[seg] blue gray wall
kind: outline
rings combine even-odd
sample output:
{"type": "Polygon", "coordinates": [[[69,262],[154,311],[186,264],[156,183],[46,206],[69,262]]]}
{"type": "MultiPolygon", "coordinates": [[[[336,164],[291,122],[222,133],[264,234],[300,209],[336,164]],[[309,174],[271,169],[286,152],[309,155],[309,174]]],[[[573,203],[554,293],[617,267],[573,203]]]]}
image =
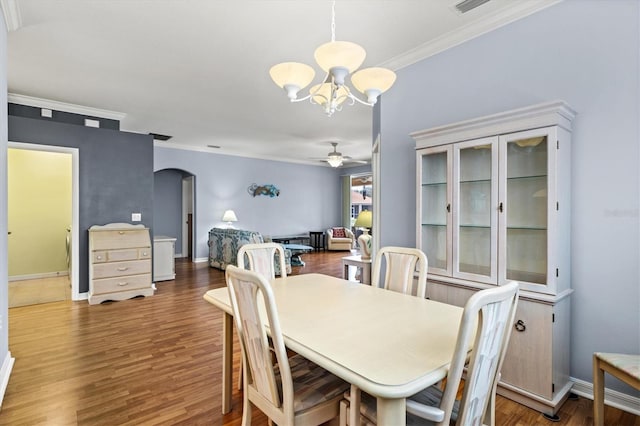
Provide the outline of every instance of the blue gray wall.
{"type": "MultiPolygon", "coordinates": [[[[636,0],[567,0],[542,11],[399,71],[395,86],[385,95],[381,110],[382,153],[381,158],[381,240],[383,245],[415,245],[415,148],[410,132],[557,99],[566,100],[578,113],[574,123],[572,163],[572,265],[571,364],[571,377],[592,383],[592,355],[594,351],[640,353],[639,197],[640,193],[639,125],[640,53],[639,33],[640,3],[636,0]]],[[[607,380],[607,387],[629,390],[619,382],[607,380]]]]}
{"type": "Polygon", "coordinates": [[[142,223],[151,229],[153,222],[153,141],[151,136],[42,120],[15,116],[8,116],[9,141],[46,145],[79,148],[79,289],[80,293],[88,291],[88,228],[96,224],[101,225],[114,222],[131,222],[131,213],[142,213],[142,223]]]}
{"type": "Polygon", "coordinates": [[[203,152],[156,147],[154,151],[154,170],[179,169],[194,175],[195,210],[194,219],[195,260],[204,260],[208,258],[208,232],[212,227],[227,225],[220,220],[226,209],[234,210],[238,219],[234,226],[239,229],[253,230],[271,236],[301,234],[311,231],[324,230],[340,222],[341,201],[339,176],[342,170],[319,166],[312,166],[215,154],[203,152]],[[280,191],[279,197],[251,196],[246,188],[253,184],[274,184],[280,191]]]}

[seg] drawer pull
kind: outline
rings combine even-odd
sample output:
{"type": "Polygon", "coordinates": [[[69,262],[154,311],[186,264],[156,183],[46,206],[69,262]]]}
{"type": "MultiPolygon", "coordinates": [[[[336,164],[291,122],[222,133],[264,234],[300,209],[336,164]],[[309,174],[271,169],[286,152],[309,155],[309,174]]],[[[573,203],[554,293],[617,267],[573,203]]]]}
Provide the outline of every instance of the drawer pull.
{"type": "Polygon", "coordinates": [[[118,286],[124,286],[128,285],[128,282],[120,282],[119,281],[118,286]]]}
{"type": "Polygon", "coordinates": [[[515,329],[519,332],[523,332],[526,330],[526,326],[522,320],[518,320],[514,325],[515,329]]]}
{"type": "Polygon", "coordinates": [[[144,256],[148,256],[148,253],[147,252],[143,252],[142,255],[144,256]]]}
{"type": "Polygon", "coordinates": [[[125,271],[129,269],[128,267],[118,267],[117,270],[120,271],[125,271]]]}
{"type": "Polygon", "coordinates": [[[97,255],[99,256],[96,256],[97,260],[102,260],[102,256],[101,255],[97,255]]]}
{"type": "Polygon", "coordinates": [[[126,233],[123,231],[119,231],[117,232],[121,235],[124,235],[126,233]]]}

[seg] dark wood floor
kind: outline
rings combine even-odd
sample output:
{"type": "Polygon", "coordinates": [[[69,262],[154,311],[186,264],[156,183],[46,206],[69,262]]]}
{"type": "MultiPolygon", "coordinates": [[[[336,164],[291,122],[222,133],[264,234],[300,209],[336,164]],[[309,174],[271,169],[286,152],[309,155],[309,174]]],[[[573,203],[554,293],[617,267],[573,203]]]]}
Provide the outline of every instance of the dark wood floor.
{"type": "MultiPolygon", "coordinates": [[[[177,280],[157,283],[158,289],[155,296],[91,306],[86,302],[60,302],[9,309],[9,348],[16,360],[0,413],[0,425],[241,425],[241,394],[236,389],[233,396],[233,412],[221,417],[221,313],[201,298],[205,291],[225,285],[223,272],[208,267],[206,263],[193,264],[177,261],[177,280]]],[[[553,424],[537,412],[500,397],[497,402],[497,425],[592,425],[592,402],[584,398],[566,402],[560,411],[561,421],[553,424]]],[[[316,272],[337,276],[342,274],[340,259],[347,252],[323,252],[303,255],[306,267],[294,267],[294,274],[316,272]]],[[[608,425],[640,425],[638,417],[607,407],[605,414],[608,425]]],[[[258,410],[254,410],[254,425],[267,425],[267,420],[258,410]]],[[[236,353],[234,379],[237,375],[240,356],[236,353]]]]}

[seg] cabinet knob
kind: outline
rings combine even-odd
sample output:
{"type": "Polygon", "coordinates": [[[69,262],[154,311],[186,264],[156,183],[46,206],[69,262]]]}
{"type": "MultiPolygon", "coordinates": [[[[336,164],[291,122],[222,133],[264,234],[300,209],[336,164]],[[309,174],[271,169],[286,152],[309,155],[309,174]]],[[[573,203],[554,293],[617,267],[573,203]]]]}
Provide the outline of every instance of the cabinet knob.
{"type": "Polygon", "coordinates": [[[522,320],[518,320],[514,325],[515,329],[519,332],[523,332],[526,330],[526,326],[522,320]]]}
{"type": "Polygon", "coordinates": [[[101,254],[100,256],[99,254],[96,258],[99,260],[103,259],[102,258],[101,254]]]}
{"type": "Polygon", "coordinates": [[[147,256],[149,254],[147,252],[143,252],[142,254],[143,256],[147,256]]]}
{"type": "Polygon", "coordinates": [[[120,271],[125,271],[129,268],[127,267],[118,267],[117,270],[120,271]]]}

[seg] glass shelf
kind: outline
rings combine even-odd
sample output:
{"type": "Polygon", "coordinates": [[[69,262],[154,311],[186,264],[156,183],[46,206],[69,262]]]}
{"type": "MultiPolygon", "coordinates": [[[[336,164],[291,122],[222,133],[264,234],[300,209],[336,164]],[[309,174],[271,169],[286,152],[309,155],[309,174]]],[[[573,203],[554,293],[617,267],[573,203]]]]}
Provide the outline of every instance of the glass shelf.
{"type": "Polygon", "coordinates": [[[425,226],[440,227],[444,227],[448,226],[446,224],[432,223],[423,223],[420,225],[425,226]]]}
{"type": "Polygon", "coordinates": [[[540,231],[545,231],[548,229],[545,227],[525,226],[507,226],[507,230],[511,230],[540,231]]]}
{"type": "Polygon", "coordinates": [[[427,186],[431,187],[436,186],[445,186],[448,184],[445,182],[432,182],[424,183],[423,181],[422,185],[423,187],[427,186]]]}
{"type": "Polygon", "coordinates": [[[485,229],[489,229],[491,228],[490,225],[485,225],[467,224],[462,224],[458,226],[461,228],[472,228],[485,229]]]}
{"type": "Polygon", "coordinates": [[[546,178],[549,176],[545,174],[542,175],[535,175],[517,176],[509,177],[508,176],[507,181],[514,181],[528,179],[535,179],[546,178]]]}
{"type": "Polygon", "coordinates": [[[460,181],[461,184],[470,183],[470,184],[475,183],[491,183],[491,179],[471,179],[473,180],[468,180],[460,181]]]}

